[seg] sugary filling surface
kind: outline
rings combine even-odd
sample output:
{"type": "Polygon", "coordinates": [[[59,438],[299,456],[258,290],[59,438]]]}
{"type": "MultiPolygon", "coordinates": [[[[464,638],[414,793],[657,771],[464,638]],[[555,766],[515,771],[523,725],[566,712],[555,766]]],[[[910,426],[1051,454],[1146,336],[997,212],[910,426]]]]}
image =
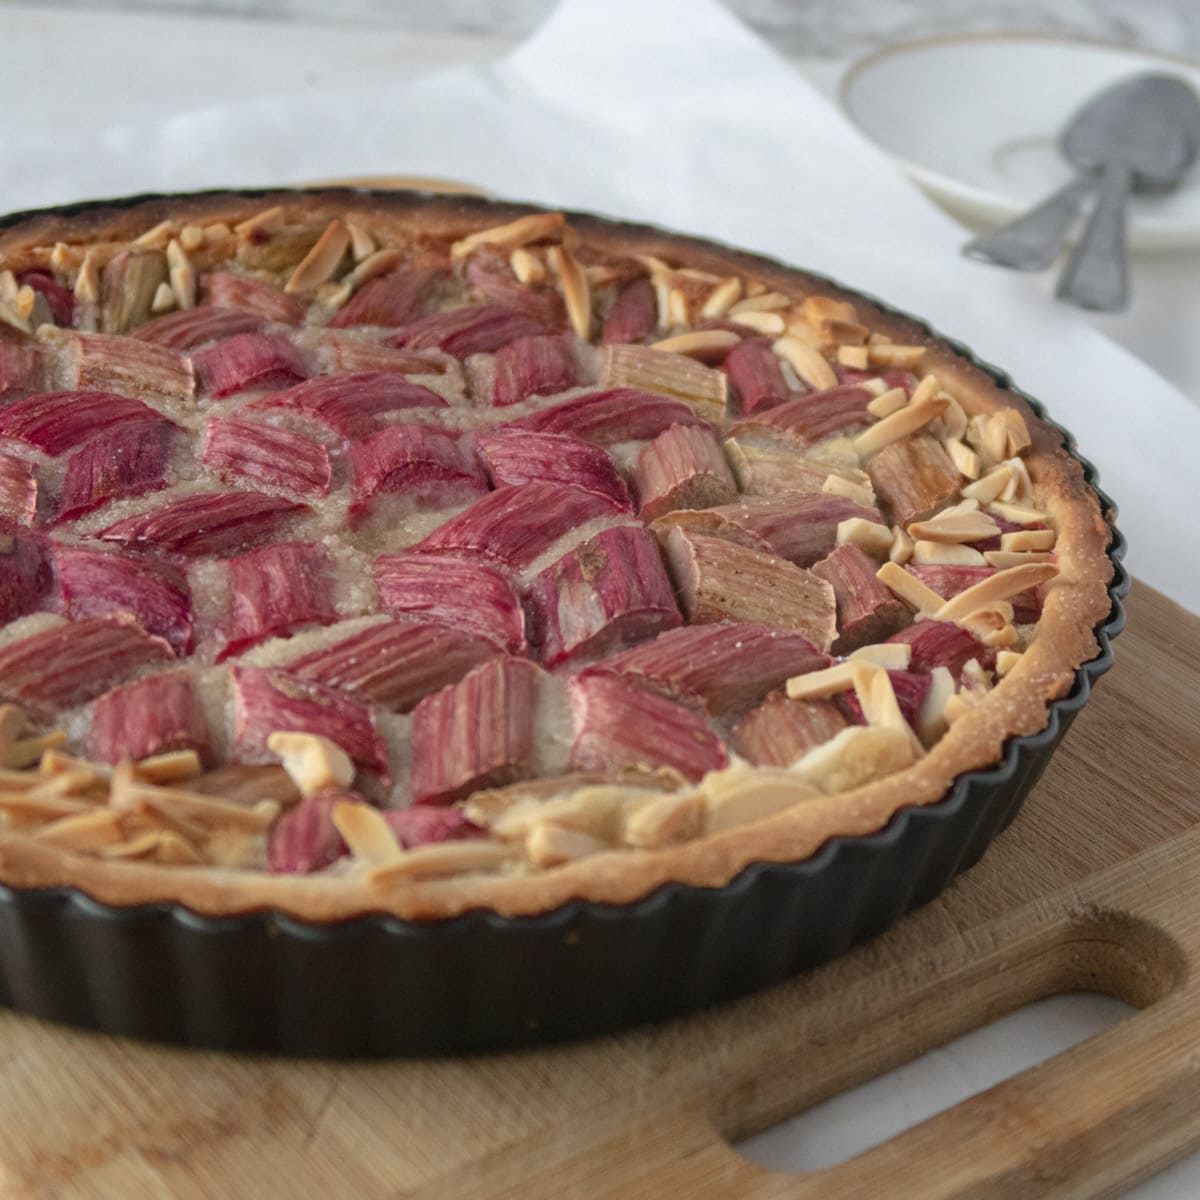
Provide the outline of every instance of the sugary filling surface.
{"type": "Polygon", "coordinates": [[[806,797],[849,789],[912,765],[1020,659],[1055,578],[1055,531],[1024,461],[1031,437],[1016,408],[971,415],[924,363],[925,349],[872,332],[846,300],[773,291],[754,279],[591,246],[557,214],[535,214],[455,240],[384,241],[361,217],[308,227],[271,208],[234,227],[165,221],[126,246],[59,243],[0,280],[0,813],[7,829],[100,858],[337,876],[367,870],[382,879],[543,870],[608,850],[658,848],[762,818],[806,797]],[[738,787],[752,770],[787,782],[770,794],[738,787]]]}

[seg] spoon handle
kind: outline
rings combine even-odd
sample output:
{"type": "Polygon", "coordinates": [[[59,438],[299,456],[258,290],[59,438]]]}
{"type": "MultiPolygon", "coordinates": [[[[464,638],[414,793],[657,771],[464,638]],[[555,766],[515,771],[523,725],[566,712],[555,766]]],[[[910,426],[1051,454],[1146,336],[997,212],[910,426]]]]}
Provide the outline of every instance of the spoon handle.
{"type": "Polygon", "coordinates": [[[1100,182],[1097,202],[1082,236],[1067,262],[1059,279],[1056,293],[1059,298],[1080,307],[1096,311],[1111,312],[1123,310],[1128,305],[1129,293],[1126,253],[1126,208],[1131,182],[1129,168],[1110,162],[1104,169],[1100,182]]]}
{"type": "Polygon", "coordinates": [[[1067,231],[1079,211],[1082,201],[1095,187],[1095,179],[1081,176],[1071,181],[1032,209],[999,228],[980,234],[962,247],[963,254],[969,258],[1023,271],[1045,270],[1055,260],[1067,231]]]}

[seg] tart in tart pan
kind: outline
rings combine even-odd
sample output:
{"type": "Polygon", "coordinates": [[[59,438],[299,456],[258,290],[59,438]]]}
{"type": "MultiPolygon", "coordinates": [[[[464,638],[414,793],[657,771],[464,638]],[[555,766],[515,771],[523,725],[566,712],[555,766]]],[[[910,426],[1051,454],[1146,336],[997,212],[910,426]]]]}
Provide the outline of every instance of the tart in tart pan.
{"type": "Polygon", "coordinates": [[[212,1044],[346,1052],[459,1048],[584,1033],[709,1002],[827,956],[937,891],[1009,818],[1108,656],[1124,580],[1107,506],[1061,432],[999,374],[913,321],[828,281],[747,254],[652,229],[474,199],[330,190],[140,198],[10,218],[0,251],[0,696],[3,700],[0,879],[7,887],[9,1002],[80,1023],[212,1044]],[[616,962],[642,965],[611,996],[594,995],[616,962]],[[49,952],[68,927],[73,956],[49,952]],[[143,998],[151,959],[160,997],[143,998]]]}

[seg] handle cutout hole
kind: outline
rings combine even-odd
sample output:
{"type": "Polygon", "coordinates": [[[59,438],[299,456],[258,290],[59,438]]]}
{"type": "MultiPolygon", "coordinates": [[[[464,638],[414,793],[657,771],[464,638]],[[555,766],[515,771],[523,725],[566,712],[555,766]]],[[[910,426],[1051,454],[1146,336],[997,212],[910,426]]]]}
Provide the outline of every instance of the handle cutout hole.
{"type": "Polygon", "coordinates": [[[1088,992],[1055,995],[1029,1003],[991,1023],[957,1037],[907,1063],[826,1100],[755,1135],[733,1144],[739,1154],[760,1166],[779,1171],[816,1171],[844,1162],[972,1096],[1109,1029],[1138,1010],[1108,995],[1088,992]]]}

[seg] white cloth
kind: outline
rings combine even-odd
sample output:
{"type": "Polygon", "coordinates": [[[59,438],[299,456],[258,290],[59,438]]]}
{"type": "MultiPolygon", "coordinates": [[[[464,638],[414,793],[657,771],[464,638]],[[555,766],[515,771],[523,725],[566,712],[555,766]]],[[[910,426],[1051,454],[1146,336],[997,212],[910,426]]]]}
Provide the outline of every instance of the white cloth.
{"type": "Polygon", "coordinates": [[[473,182],[502,195],[640,219],[724,240],[835,276],[925,318],[1005,369],[1075,435],[1120,509],[1132,570],[1188,607],[1200,611],[1200,537],[1193,515],[1193,461],[1200,444],[1200,411],[1152,370],[1017,275],[986,269],[959,257],[962,232],[798,74],[720,6],[707,0],[567,0],[532,38],[498,63],[451,68],[421,80],[353,94],[304,91],[108,129],[100,138],[0,138],[0,184],[8,207],[56,203],[75,197],[389,173],[444,175],[473,182]]]}

